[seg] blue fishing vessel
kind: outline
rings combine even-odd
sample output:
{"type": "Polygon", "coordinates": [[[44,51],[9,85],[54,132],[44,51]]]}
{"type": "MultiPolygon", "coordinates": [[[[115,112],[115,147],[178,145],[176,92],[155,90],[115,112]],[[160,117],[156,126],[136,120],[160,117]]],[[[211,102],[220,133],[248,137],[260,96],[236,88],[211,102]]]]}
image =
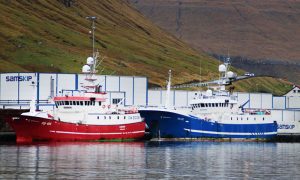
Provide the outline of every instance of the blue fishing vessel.
{"type": "Polygon", "coordinates": [[[238,104],[237,97],[230,92],[225,90],[225,85],[233,74],[231,71],[227,72],[229,62],[219,66],[219,70],[221,74],[219,81],[217,81],[217,86],[208,88],[206,92],[197,93],[193,99],[189,103],[189,107],[169,107],[168,102],[169,102],[168,98],[170,93],[171,81],[171,71],[169,71],[169,77],[166,96],[166,103],[165,107],[159,108],[148,107],[140,108],[139,111],[141,115],[145,120],[150,134],[153,138],[221,138],[256,139],[267,139],[272,138],[277,135],[277,122],[273,119],[270,111],[265,109],[244,109],[243,106],[238,104]]]}

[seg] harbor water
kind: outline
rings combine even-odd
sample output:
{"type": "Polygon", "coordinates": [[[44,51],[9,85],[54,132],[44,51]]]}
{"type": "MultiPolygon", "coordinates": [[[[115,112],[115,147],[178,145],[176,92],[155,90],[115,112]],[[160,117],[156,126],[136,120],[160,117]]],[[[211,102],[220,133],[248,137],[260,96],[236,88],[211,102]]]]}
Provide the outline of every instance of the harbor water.
{"type": "Polygon", "coordinates": [[[85,142],[63,143],[43,143],[26,145],[4,144],[0,145],[0,179],[112,179],[281,179],[300,179],[300,143],[274,143],[252,142],[147,142],[85,142]]]}

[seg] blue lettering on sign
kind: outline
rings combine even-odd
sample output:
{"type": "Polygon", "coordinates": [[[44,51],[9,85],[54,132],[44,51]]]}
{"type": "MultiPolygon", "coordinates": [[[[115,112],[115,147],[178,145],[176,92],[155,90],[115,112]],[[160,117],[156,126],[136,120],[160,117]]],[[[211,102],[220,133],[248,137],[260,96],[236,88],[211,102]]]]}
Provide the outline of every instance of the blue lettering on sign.
{"type": "Polygon", "coordinates": [[[278,127],[278,129],[294,129],[295,127],[295,125],[281,124],[279,124],[278,127]]]}
{"type": "Polygon", "coordinates": [[[6,76],[6,82],[22,81],[28,81],[32,80],[32,76],[6,76]]]}

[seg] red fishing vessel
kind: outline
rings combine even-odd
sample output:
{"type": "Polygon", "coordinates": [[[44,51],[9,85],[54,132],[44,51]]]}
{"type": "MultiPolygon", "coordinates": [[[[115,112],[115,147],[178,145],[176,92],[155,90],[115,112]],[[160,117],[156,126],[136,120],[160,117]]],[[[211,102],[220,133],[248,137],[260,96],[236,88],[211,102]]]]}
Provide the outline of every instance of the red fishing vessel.
{"type": "Polygon", "coordinates": [[[16,133],[16,140],[18,143],[23,142],[29,142],[42,140],[45,141],[72,141],[95,140],[126,139],[136,139],[143,138],[145,133],[145,123],[135,107],[126,107],[120,104],[111,104],[106,101],[106,93],[101,91],[101,86],[94,84],[97,79],[95,75],[97,71],[96,68],[98,66],[97,61],[98,53],[94,53],[94,23],[95,17],[92,17],[93,49],[93,57],[87,58],[87,64],[83,66],[82,71],[86,75],[84,87],[85,91],[79,91],[77,96],[70,96],[66,90],[61,96],[53,97],[53,102],[55,105],[54,109],[50,111],[40,111],[36,110],[35,98],[33,98],[30,104],[30,111],[23,113],[19,116],[6,118],[6,121],[13,129],[16,133]]]}

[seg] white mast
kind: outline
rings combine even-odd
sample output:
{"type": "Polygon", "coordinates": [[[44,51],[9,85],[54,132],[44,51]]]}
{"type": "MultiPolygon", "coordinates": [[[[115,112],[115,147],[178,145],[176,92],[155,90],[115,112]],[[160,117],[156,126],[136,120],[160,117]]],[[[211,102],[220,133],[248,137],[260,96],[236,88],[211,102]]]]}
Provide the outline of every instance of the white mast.
{"type": "Polygon", "coordinates": [[[36,86],[37,86],[35,82],[33,81],[32,80],[32,85],[30,86],[33,86],[33,96],[30,102],[30,113],[32,113],[36,112],[36,100],[37,90],[36,86]]]}
{"type": "Polygon", "coordinates": [[[85,18],[92,21],[92,25],[91,27],[92,31],[89,32],[92,33],[92,57],[88,57],[87,60],[87,64],[83,66],[82,71],[82,72],[86,74],[86,78],[84,79],[88,82],[87,85],[82,86],[86,89],[89,90],[90,90],[93,92],[95,92],[96,88],[95,81],[97,80],[95,76],[95,75],[97,72],[96,67],[98,55],[98,51],[96,54],[95,51],[95,35],[94,37],[95,31],[95,22],[97,18],[94,16],[89,16],[85,18]]]}
{"type": "Polygon", "coordinates": [[[167,110],[169,108],[170,96],[171,82],[171,70],[169,70],[168,75],[169,73],[169,78],[167,84],[166,98],[165,107],[167,110]]]}

